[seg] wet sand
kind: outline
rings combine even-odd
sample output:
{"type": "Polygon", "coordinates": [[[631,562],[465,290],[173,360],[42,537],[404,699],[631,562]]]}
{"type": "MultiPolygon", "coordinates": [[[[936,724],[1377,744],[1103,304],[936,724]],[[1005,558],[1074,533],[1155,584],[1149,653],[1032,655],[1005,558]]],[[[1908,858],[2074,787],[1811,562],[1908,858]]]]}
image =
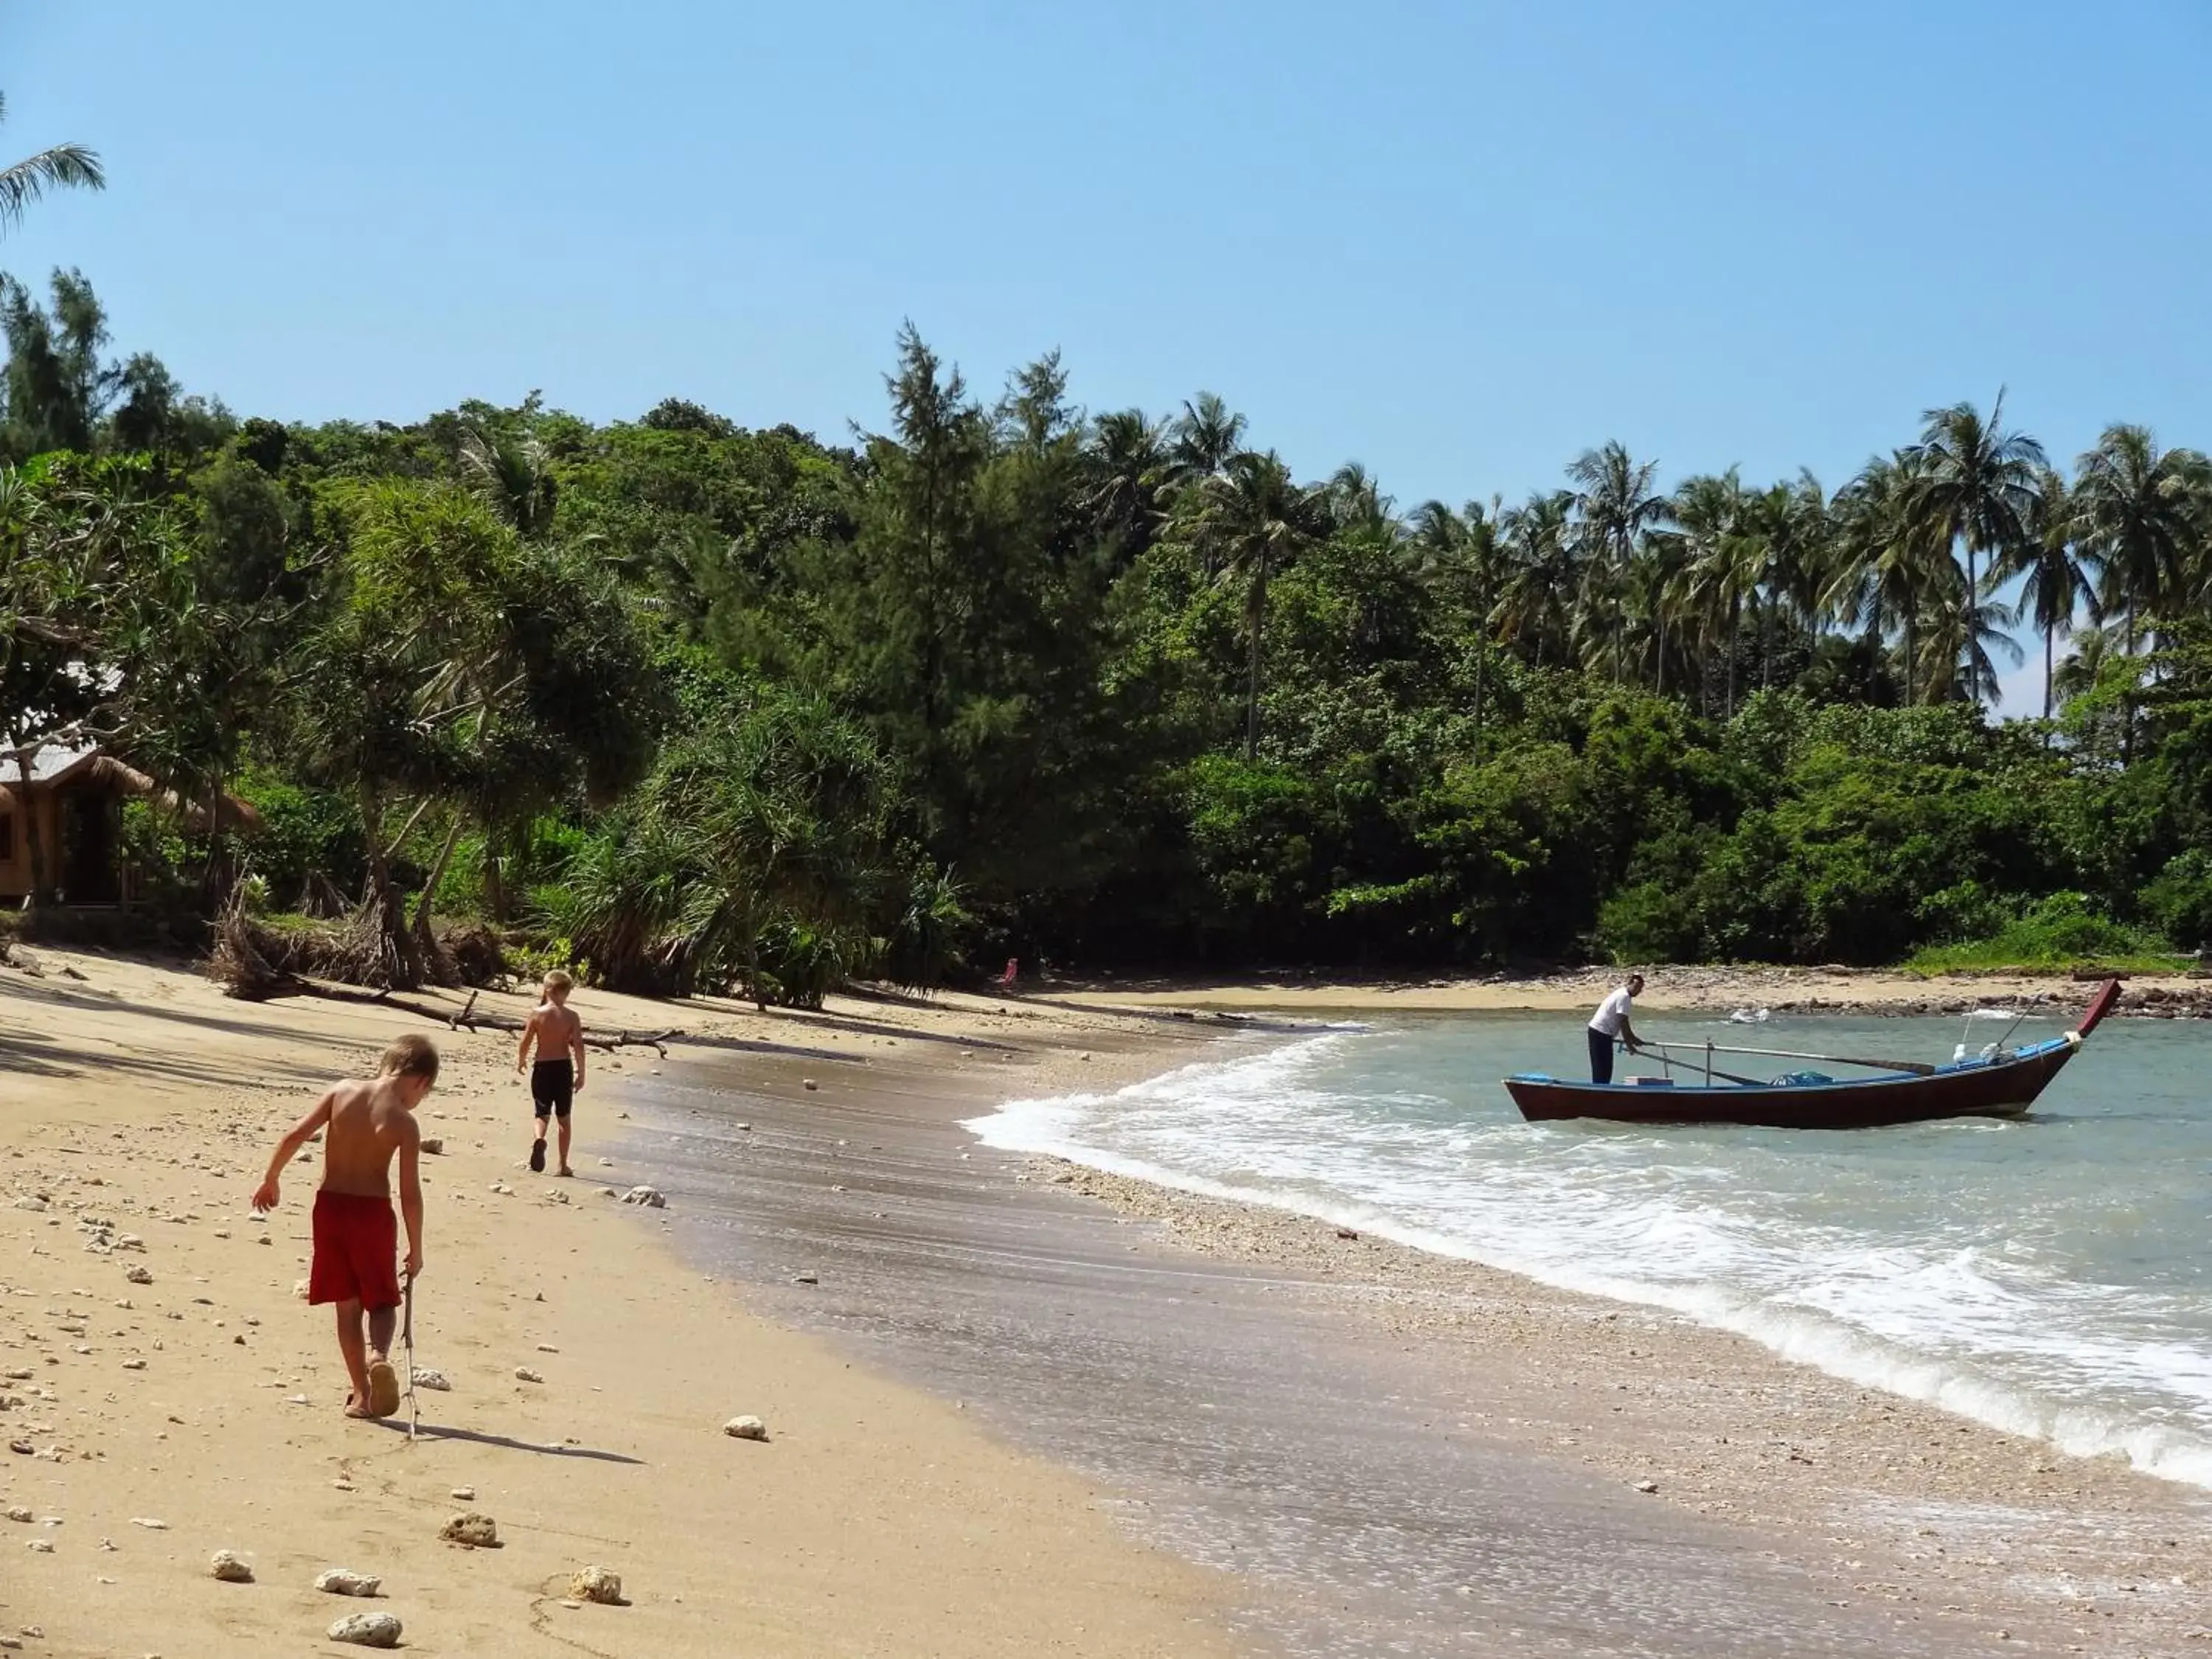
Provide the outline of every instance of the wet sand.
{"type": "Polygon", "coordinates": [[[747,1303],[951,1400],[1014,1442],[1076,1467],[1121,1496],[1123,1521],[1139,1535],[1241,1575],[1237,1624],[1265,1646],[1295,1654],[2156,1654],[2194,1652],[2212,1569],[2207,1496],[2010,1437],[1793,1365],[1727,1334],[1367,1239],[1313,1221],[981,1148],[957,1124],[1000,1099],[1141,1076],[1208,1054],[1206,1028],[1153,1019],[1114,1042],[1093,1034],[1079,1062],[1042,1030],[856,1073],[811,1060],[763,1071],[685,1061],[641,1091],[632,1151],[668,1186],[680,1248],[744,1283],[747,1303]]]}

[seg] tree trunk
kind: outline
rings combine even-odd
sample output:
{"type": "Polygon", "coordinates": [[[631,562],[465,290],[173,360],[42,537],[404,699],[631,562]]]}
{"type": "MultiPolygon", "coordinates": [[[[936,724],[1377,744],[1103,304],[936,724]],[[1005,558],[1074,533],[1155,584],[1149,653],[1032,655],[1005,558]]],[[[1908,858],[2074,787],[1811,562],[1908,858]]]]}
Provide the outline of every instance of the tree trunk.
{"type": "Polygon", "coordinates": [[[381,805],[374,787],[365,782],[360,786],[358,799],[368,848],[368,890],[366,897],[370,922],[378,931],[384,975],[391,982],[391,988],[411,990],[421,987],[422,968],[397,895],[393,889],[381,836],[381,805]]]}
{"type": "Polygon", "coordinates": [[[30,783],[38,748],[27,749],[18,747],[13,751],[18,781],[15,800],[24,821],[25,846],[28,859],[30,882],[24,908],[35,910],[53,902],[53,889],[40,812],[30,783]]]}
{"type": "Polygon", "coordinates": [[[466,822],[463,814],[456,811],[441,848],[426,875],[423,888],[416,905],[412,927],[422,961],[426,964],[435,964],[439,959],[438,949],[431,925],[434,894],[455,851],[466,822]]]}
{"type": "Polygon", "coordinates": [[[1908,708],[1917,705],[1917,605],[1908,607],[1905,616],[1904,631],[1905,655],[1905,704],[1908,708]]]}
{"type": "Polygon", "coordinates": [[[1247,722],[1245,757],[1248,764],[1255,761],[1260,724],[1260,696],[1261,669],[1261,647],[1267,576],[1267,564],[1263,559],[1255,574],[1249,624],[1249,645],[1247,722]]]}
{"type": "MultiPolygon", "coordinates": [[[[2047,625],[2045,630],[2045,677],[2043,717],[2046,722],[2052,718],[2053,706],[2054,651],[2055,625],[2047,625]]],[[[2049,738],[2046,733],[2045,740],[2047,747],[2049,738]]]]}
{"type": "Polygon", "coordinates": [[[1655,685],[1656,695],[1662,698],[1665,695],[1667,644],[1667,627],[1663,610],[1657,619],[1657,654],[1655,685]]]}
{"type": "Polygon", "coordinates": [[[503,923],[507,920],[507,897],[504,885],[502,863],[499,849],[499,836],[496,829],[487,831],[484,861],[483,880],[486,904],[494,922],[503,923]]]}
{"type": "Polygon", "coordinates": [[[1732,599],[1729,611],[1725,710],[1726,718],[1732,720],[1735,714],[1738,647],[1740,634],[1741,609],[1740,601],[1732,599]]]}

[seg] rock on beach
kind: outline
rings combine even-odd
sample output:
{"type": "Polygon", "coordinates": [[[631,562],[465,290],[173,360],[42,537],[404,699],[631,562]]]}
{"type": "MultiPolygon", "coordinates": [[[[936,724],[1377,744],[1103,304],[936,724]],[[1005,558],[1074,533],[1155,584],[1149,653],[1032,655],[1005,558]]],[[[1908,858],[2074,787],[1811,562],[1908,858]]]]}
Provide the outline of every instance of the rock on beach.
{"type": "Polygon", "coordinates": [[[398,1645],[402,1633],[402,1623],[396,1616],[386,1612],[351,1613],[334,1622],[326,1632],[331,1641],[389,1650],[398,1645]]]}
{"type": "Polygon", "coordinates": [[[623,1583],[619,1574],[603,1565],[592,1565],[581,1569],[572,1577],[569,1587],[570,1595],[577,1600],[605,1605],[623,1605],[623,1583]]]}
{"type": "Polygon", "coordinates": [[[498,1540],[495,1522],[492,1517],[478,1512],[471,1511],[452,1516],[441,1528],[441,1535],[442,1539],[471,1547],[497,1547],[498,1540]]]}
{"type": "Polygon", "coordinates": [[[767,1426],[759,1416],[747,1414],[733,1417],[724,1425],[724,1432],[728,1437],[753,1441],[765,1441],[769,1438],[767,1426]]]}
{"type": "Polygon", "coordinates": [[[250,1583],[255,1581],[252,1567],[234,1552],[226,1549],[216,1552],[211,1559],[210,1570],[212,1577],[221,1582],[234,1583],[250,1583]]]}
{"type": "Polygon", "coordinates": [[[374,1597],[380,1592],[381,1583],[380,1577],[342,1568],[330,1568],[317,1575],[313,1586],[318,1591],[353,1597],[374,1597]]]}
{"type": "Polygon", "coordinates": [[[650,1186],[640,1185],[632,1188],[623,1195],[623,1203],[653,1208],[665,1208],[665,1197],[657,1189],[650,1186]]]}

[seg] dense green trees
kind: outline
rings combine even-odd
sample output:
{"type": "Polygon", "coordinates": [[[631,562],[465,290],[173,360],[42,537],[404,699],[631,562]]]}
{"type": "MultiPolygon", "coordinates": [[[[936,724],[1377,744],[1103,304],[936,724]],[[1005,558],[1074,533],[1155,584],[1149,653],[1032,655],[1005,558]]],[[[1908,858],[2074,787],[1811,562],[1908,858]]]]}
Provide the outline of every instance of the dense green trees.
{"type": "MultiPolygon", "coordinates": [[[[1519,501],[1397,509],[1364,468],[1304,482],[1212,393],[1169,416],[1082,412],[1054,356],[981,398],[909,328],[899,337],[884,429],[836,448],[787,428],[749,431],[681,400],[602,428],[540,405],[470,405],[409,426],[244,422],[181,392],[151,358],[111,362],[96,300],[73,274],[41,305],[9,289],[0,501],[0,685],[9,743],[95,736],[197,801],[232,786],[263,802],[270,833],[242,854],[283,903],[331,891],[373,921],[385,977],[443,972],[434,915],[473,911],[624,984],[806,1001],[849,974],[933,981],[968,950],[1099,963],[1463,963],[1584,954],[1875,961],[2020,924],[2160,928],[2192,948],[2212,918],[2212,658],[2199,621],[2212,575],[2212,465],[2121,425],[2063,473],[1995,410],[1948,407],[1831,494],[1808,474],[1764,484],[1731,470],[1663,484],[1656,462],[1603,444],[1519,501]],[[1984,711],[2014,625],[2043,636],[2045,720],[1996,726],[1984,711]]],[[[239,854],[203,845],[202,891],[225,889],[239,854]]]]}

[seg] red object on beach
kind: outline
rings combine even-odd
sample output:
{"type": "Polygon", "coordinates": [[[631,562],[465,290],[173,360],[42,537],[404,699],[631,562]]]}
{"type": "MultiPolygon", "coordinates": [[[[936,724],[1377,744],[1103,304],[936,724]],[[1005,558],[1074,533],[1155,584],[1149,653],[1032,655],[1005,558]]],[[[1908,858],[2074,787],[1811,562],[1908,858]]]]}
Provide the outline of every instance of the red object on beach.
{"type": "Polygon", "coordinates": [[[1019,973],[1018,957],[1009,957],[998,983],[999,988],[1010,991],[1017,983],[1019,973]]]}
{"type": "MultiPolygon", "coordinates": [[[[2010,1116],[2025,1113],[2116,1003],[2121,988],[2116,980],[2101,988],[2075,1030],[2025,1048],[1957,1060],[1924,1072],[1896,1071],[1856,1079],[1717,1085],[1649,1079],[1604,1085],[1526,1073],[1505,1079],[1504,1086],[1526,1120],[1533,1121],[1588,1118],[1621,1122],[1719,1124],[1815,1129],[1876,1127],[1964,1116],[2010,1116]]],[[[1696,1071],[1697,1061],[1677,1060],[1674,1065],[1696,1071]]]]}

